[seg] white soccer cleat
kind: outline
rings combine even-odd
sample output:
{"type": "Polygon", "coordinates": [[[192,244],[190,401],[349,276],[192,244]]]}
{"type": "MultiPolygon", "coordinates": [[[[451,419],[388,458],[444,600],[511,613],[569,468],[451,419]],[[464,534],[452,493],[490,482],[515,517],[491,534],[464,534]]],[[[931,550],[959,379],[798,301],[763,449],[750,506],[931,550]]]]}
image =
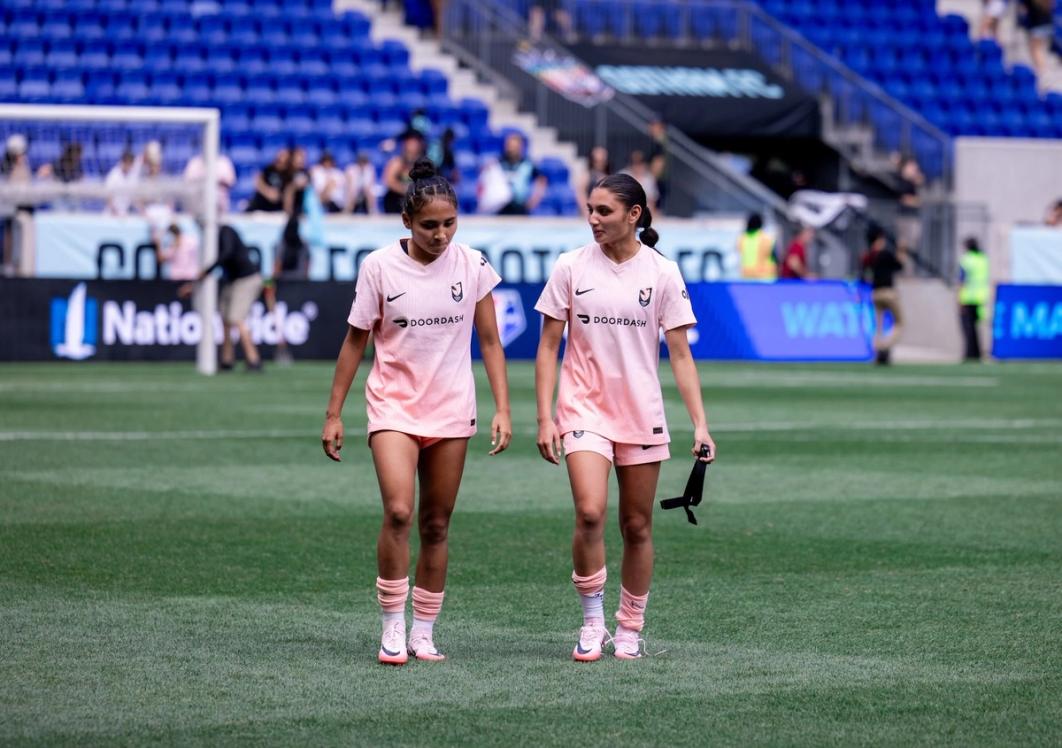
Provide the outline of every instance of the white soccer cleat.
{"type": "Polygon", "coordinates": [[[639,637],[638,632],[619,628],[612,640],[614,651],[614,656],[619,659],[637,659],[643,657],[643,650],[644,640],[639,637]]]}
{"type": "Polygon", "coordinates": [[[392,665],[405,665],[408,659],[405,643],[405,624],[400,619],[387,626],[383,631],[378,659],[380,663],[392,665]]]}
{"type": "Polygon", "coordinates": [[[602,655],[602,646],[609,634],[602,623],[581,626],[579,640],[573,651],[573,660],[580,662],[591,662],[600,659],[602,655]]]}
{"type": "Polygon", "coordinates": [[[435,646],[431,634],[414,630],[409,637],[408,650],[416,659],[424,661],[441,661],[445,660],[445,655],[441,654],[435,646]]]}

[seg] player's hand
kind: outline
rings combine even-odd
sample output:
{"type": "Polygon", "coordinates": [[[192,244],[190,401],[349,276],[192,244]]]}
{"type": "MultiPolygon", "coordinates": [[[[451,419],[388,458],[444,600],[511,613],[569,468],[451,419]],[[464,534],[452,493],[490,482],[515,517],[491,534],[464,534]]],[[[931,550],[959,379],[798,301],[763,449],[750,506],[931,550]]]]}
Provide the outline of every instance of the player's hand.
{"type": "Polygon", "coordinates": [[[695,434],[694,445],[691,451],[693,455],[702,461],[709,463],[713,462],[716,457],[716,446],[712,438],[706,428],[695,430],[695,434]],[[707,457],[700,457],[700,447],[707,444],[709,452],[707,457]]]}
{"type": "Polygon", "coordinates": [[[339,453],[342,448],[343,442],[344,428],[341,419],[337,416],[330,416],[326,418],[322,434],[322,444],[325,454],[334,461],[338,462],[342,461],[339,453]]]}
{"type": "Polygon", "coordinates": [[[556,425],[551,419],[540,424],[537,443],[541,456],[546,460],[554,464],[560,464],[561,441],[559,432],[556,425]]]}
{"type": "Polygon", "coordinates": [[[507,449],[511,442],[512,432],[511,419],[508,414],[496,413],[492,420],[491,429],[491,444],[493,448],[488,455],[494,455],[507,449]]]}

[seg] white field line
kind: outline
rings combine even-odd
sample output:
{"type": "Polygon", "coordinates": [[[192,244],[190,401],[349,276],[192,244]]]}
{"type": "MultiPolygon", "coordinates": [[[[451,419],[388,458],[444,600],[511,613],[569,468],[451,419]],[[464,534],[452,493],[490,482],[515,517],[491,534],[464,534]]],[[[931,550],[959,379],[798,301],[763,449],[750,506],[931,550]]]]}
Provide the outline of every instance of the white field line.
{"type": "MultiPolygon", "coordinates": [[[[848,423],[789,421],[772,421],[737,423],[713,423],[710,428],[714,433],[816,432],[840,431],[845,432],[870,432],[884,436],[886,432],[982,429],[987,430],[1027,430],[1041,428],[1056,428],[1062,425],[1062,419],[968,419],[942,422],[933,420],[919,421],[902,420],[894,421],[867,421],[848,423]]],[[[0,431],[0,441],[134,441],[157,440],[238,439],[289,439],[316,438],[320,436],[320,431],[275,429],[245,430],[222,429],[214,430],[195,430],[163,431],[0,431]]],[[[519,436],[536,436],[536,429],[516,429],[519,436]]],[[[347,428],[347,436],[364,434],[363,428],[347,428]]],[[[964,441],[976,436],[988,441],[999,440],[991,435],[970,435],[964,441]]],[[[486,428],[480,430],[480,435],[486,435],[486,428]]]]}

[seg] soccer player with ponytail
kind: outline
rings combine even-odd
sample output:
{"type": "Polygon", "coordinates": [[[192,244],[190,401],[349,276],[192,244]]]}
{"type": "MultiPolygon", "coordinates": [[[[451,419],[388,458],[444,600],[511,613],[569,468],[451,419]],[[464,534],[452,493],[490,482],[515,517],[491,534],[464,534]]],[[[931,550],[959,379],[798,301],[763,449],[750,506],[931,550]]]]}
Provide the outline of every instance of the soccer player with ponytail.
{"type": "Polygon", "coordinates": [[[536,364],[536,388],[539,426],[537,444],[544,459],[558,465],[563,445],[574,502],[575,526],[572,543],[573,581],[582,601],[583,625],[572,657],[578,661],[598,660],[609,636],[605,623],[603,598],[606,579],[604,537],[609,472],[614,465],[619,487],[620,530],[624,543],[617,625],[612,641],[616,658],[634,659],[642,655],[641,637],[653,567],[652,515],[661,461],[669,458],[669,439],[658,372],[660,331],[664,330],[672,371],[694,428],[693,455],[698,455],[702,444],[710,449],[705,461],[715,459],[715,445],[709,433],[696,369],[686,332],[696,321],[678,266],[653,249],[659,239],[641,186],[630,175],[620,174],[601,178],[589,193],[587,211],[594,242],[560,256],[535,307],[544,317],[536,364]],[[568,330],[554,417],[553,401],[557,380],[557,356],[566,325],[568,330]]]}
{"type": "Polygon", "coordinates": [[[385,513],[377,544],[378,574],[376,585],[383,623],[379,662],[403,665],[411,654],[421,660],[444,660],[433,641],[433,625],[443,600],[448,558],[447,532],[462,476],[469,438],[476,432],[476,403],[471,358],[471,335],[474,324],[496,409],[491,425],[491,456],[508,448],[512,432],[504,353],[497,327],[492,291],[501,279],[479,251],[451,241],[457,229],[457,200],[453,188],[426,158],[415,162],[402,204],[402,219],[411,235],[369,254],[360,268],[345,338],[338,358],[322,436],[326,456],[338,462],[345,432],[340,414],[371,333],[376,355],[365,386],[369,440],[385,513]],[[413,624],[407,643],[405,612],[409,591],[409,535],[413,525],[417,478],[420,485],[418,524],[421,545],[413,590],[413,624]]]}

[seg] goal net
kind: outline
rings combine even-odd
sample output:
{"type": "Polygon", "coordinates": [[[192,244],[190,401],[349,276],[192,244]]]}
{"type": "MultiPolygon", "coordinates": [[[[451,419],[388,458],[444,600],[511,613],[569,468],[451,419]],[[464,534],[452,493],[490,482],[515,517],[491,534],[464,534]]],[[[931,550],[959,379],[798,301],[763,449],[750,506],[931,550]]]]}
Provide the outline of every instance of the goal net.
{"type": "MultiPolygon", "coordinates": [[[[141,217],[147,222],[150,240],[159,239],[171,224],[183,224],[199,234],[199,268],[210,266],[217,256],[219,198],[218,183],[219,113],[214,109],[0,104],[0,216],[3,220],[3,274],[34,276],[38,254],[55,252],[58,248],[39,246],[33,231],[32,214],[43,211],[141,217]]],[[[205,324],[197,352],[197,369],[208,375],[217,370],[213,325],[205,324]]],[[[203,321],[215,318],[217,281],[208,277],[197,289],[193,302],[203,321]]]]}

